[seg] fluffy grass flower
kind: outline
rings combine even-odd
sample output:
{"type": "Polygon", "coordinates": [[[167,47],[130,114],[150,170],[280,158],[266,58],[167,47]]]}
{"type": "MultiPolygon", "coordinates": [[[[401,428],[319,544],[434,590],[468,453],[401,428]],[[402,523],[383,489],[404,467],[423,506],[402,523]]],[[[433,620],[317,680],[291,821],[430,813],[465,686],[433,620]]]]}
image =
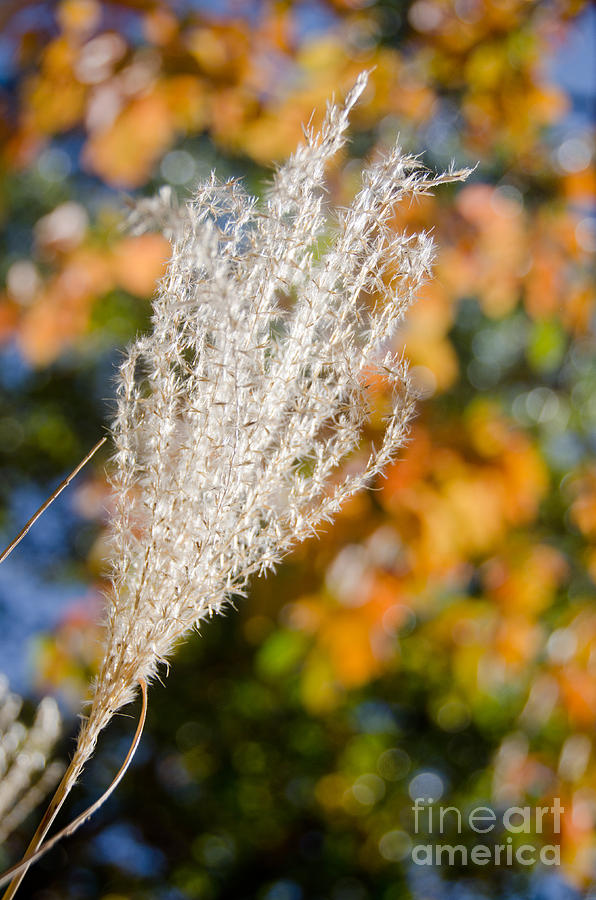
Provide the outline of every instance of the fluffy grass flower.
{"type": "Polygon", "coordinates": [[[51,757],[61,731],[61,717],[56,703],[52,697],[45,697],[37,708],[32,724],[28,727],[21,718],[22,698],[10,690],[5,676],[0,675],[0,845],[8,838],[56,785],[64,770],[64,765],[51,757]]]}
{"type": "Polygon", "coordinates": [[[220,184],[213,176],[180,208],[167,191],[138,205],[131,221],[136,232],[157,227],[172,240],[172,256],[153,303],[152,332],[137,339],[128,349],[118,374],[118,408],[112,432],[115,448],[112,476],[115,507],[112,523],[112,588],[109,594],[104,661],[96,685],[90,713],[82,728],[73,761],[58,795],[61,803],[114,712],[132,699],[188,631],[244,593],[250,576],[272,569],[296,543],[310,536],[337,512],[344,501],[379,474],[404,442],[413,404],[406,366],[388,350],[391,336],[422,282],[429,277],[433,248],[429,235],[396,233],[392,225],[395,205],[464,175],[453,171],[436,177],[397,146],[364,169],[361,188],[348,209],[336,210],[336,225],[329,231],[323,186],[326,165],[345,143],[350,111],[367,84],[363,74],[342,106],[331,104],[320,130],[307,130],[305,142],[274,176],[264,202],[258,204],[235,180],[220,184]],[[356,465],[342,466],[359,448],[369,413],[367,382],[378,370],[392,389],[393,403],[380,445],[356,465]]]}

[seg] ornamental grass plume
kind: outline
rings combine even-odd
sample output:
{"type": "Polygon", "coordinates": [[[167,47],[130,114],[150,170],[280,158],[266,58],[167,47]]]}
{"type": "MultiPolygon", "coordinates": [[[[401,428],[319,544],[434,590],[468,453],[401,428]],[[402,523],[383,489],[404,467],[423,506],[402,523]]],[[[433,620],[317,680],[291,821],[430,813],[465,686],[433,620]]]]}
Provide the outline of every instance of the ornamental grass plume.
{"type": "Polygon", "coordinates": [[[8,838],[56,785],[64,771],[64,765],[51,757],[61,731],[61,717],[55,700],[50,697],[43,698],[37,709],[32,723],[28,728],[21,719],[22,697],[9,690],[7,678],[0,673],[0,845],[8,838]]]}
{"type": "Polygon", "coordinates": [[[337,512],[344,501],[379,474],[404,442],[414,398],[404,362],[389,351],[388,342],[422,282],[428,277],[434,249],[429,235],[396,233],[391,225],[396,204],[466,175],[453,171],[434,177],[397,146],[365,169],[361,189],[348,209],[339,210],[330,248],[319,251],[328,227],[322,193],[326,164],[345,144],[349,113],[367,85],[367,74],[361,74],[343,106],[330,104],[320,130],[307,129],[304,143],[276,173],[262,205],[247,195],[237,180],[220,184],[213,175],[184,206],[176,207],[167,188],[154,200],[140,201],[131,220],[136,232],[158,227],[173,243],[170,264],[153,302],[152,331],[132,343],[119,370],[117,414],[113,426],[112,588],[109,594],[104,661],[96,682],[90,713],[82,727],[74,757],[49,814],[31,845],[36,847],[112,716],[151,679],[185,633],[244,593],[250,576],[272,569],[296,543],[312,535],[337,512]],[[342,471],[342,463],[359,448],[369,413],[367,382],[378,371],[391,387],[393,402],[380,445],[358,466],[342,471]]]}

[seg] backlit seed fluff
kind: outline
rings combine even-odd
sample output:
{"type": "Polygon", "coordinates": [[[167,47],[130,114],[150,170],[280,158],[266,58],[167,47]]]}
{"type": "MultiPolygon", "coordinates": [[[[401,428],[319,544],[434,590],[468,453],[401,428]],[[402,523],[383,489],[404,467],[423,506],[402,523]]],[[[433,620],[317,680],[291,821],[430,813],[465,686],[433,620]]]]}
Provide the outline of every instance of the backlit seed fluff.
{"type": "Polygon", "coordinates": [[[434,247],[428,234],[395,233],[392,220],[396,204],[466,174],[459,171],[433,176],[397,146],[364,169],[361,188],[348,208],[335,211],[336,225],[330,230],[324,206],[324,174],[327,163],[345,144],[349,113],[368,83],[363,73],[342,105],[330,104],[320,131],[307,130],[305,142],[276,173],[263,203],[256,203],[235,180],[220,184],[213,175],[184,206],[174,204],[166,187],[156,199],[140,201],[131,219],[136,233],[156,227],[172,241],[172,256],[153,303],[152,331],[131,345],[119,370],[117,415],[114,422],[112,584],[109,600],[104,660],[79,748],[84,757],[115,710],[132,699],[140,679],[150,679],[183,635],[246,590],[249,577],[273,568],[296,543],[310,536],[337,512],[343,502],[381,472],[403,443],[413,403],[405,365],[387,349],[396,327],[430,270],[434,247]],[[358,449],[368,417],[367,380],[376,369],[392,387],[394,403],[379,446],[357,464],[342,465],[358,449]]]}
{"type": "Polygon", "coordinates": [[[0,845],[10,835],[55,786],[64,770],[63,763],[50,761],[54,747],[61,733],[61,717],[56,703],[52,697],[45,697],[39,705],[32,724],[28,728],[21,719],[22,698],[9,690],[5,675],[0,675],[0,845]]]}

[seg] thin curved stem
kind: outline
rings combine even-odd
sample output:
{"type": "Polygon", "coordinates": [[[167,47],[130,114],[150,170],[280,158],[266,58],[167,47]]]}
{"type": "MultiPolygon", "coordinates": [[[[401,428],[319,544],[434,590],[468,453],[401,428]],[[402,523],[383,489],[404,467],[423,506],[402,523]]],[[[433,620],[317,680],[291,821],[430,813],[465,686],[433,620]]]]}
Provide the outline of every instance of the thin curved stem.
{"type": "Polygon", "coordinates": [[[5,549],[0,556],[0,564],[4,561],[26,535],[30,529],[45,511],[70,483],[79,472],[107,440],[104,435],[74,469],[58,486],[50,496],[44,502],[29,520],[17,535],[5,549]]]}
{"type": "Polygon", "coordinates": [[[72,834],[98,810],[113,792],[124,776],[134,756],[141,738],[145,722],[147,709],[147,689],[145,679],[139,679],[142,695],[142,708],[133,740],[123,763],[114,779],[101,797],[52,838],[42,844],[43,839],[50,827],[82,768],[82,763],[76,763],[74,757],[61,782],[22,860],[0,875],[0,887],[12,879],[8,888],[1,900],[10,900],[16,893],[30,865],[39,860],[63,838],[72,834]]]}

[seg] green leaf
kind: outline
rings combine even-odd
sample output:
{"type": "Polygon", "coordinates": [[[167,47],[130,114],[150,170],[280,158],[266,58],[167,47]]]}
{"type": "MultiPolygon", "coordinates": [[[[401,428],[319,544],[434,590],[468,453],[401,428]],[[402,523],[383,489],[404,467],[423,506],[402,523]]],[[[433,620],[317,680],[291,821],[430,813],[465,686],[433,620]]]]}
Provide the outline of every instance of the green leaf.
{"type": "Polygon", "coordinates": [[[269,678],[284,675],[294,668],[303,656],[306,644],[306,636],[297,632],[286,630],[281,630],[272,634],[261,647],[256,660],[257,668],[260,673],[269,678]]]}
{"type": "Polygon", "coordinates": [[[527,351],[527,358],[530,365],[536,372],[550,372],[557,368],[561,363],[566,347],[566,336],[559,323],[553,320],[543,320],[535,323],[531,331],[527,351]]]}

